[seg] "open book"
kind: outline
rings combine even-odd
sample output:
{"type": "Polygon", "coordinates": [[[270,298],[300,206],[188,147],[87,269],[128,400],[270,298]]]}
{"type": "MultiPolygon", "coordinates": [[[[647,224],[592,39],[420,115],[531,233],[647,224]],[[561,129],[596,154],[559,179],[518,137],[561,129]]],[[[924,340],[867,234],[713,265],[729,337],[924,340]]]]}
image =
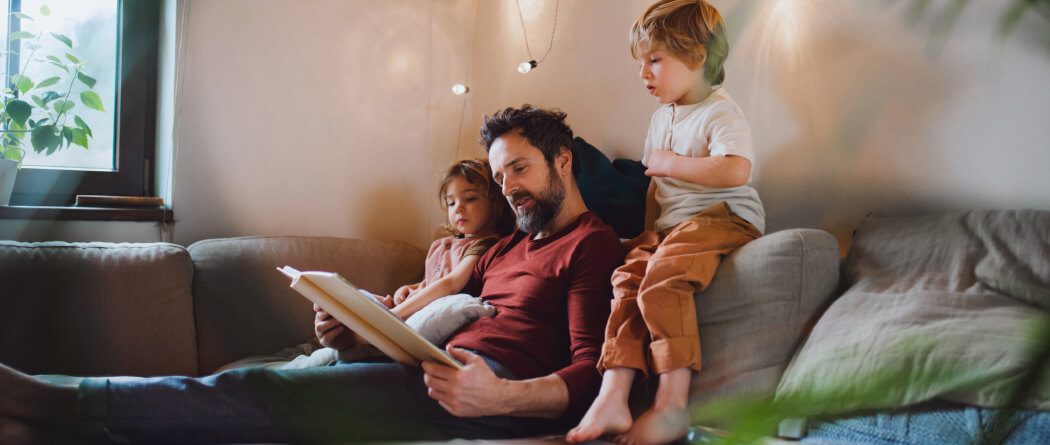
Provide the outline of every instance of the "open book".
{"type": "Polygon", "coordinates": [[[393,359],[399,362],[415,366],[422,361],[430,361],[459,369],[463,366],[442,350],[416,332],[380,302],[362,292],[352,284],[336,273],[317,271],[301,272],[289,266],[276,268],[292,280],[291,287],[316,304],[356,333],[393,359]]]}

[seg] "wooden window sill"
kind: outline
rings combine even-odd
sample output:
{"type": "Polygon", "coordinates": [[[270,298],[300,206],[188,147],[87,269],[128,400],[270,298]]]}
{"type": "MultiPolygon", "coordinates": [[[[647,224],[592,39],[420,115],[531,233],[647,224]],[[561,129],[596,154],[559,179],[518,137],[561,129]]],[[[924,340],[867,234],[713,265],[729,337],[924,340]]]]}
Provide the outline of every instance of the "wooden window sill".
{"type": "Polygon", "coordinates": [[[174,221],[173,211],[162,207],[65,207],[43,206],[16,206],[0,206],[0,219],[62,220],[122,221],[161,221],[169,223],[174,221]]]}

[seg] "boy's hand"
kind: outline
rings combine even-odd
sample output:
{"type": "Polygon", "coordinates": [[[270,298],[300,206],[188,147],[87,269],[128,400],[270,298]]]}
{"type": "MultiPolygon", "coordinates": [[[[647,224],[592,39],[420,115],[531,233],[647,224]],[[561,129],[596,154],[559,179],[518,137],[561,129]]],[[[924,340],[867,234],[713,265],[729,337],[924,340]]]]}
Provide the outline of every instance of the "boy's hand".
{"type": "Polygon", "coordinates": [[[671,175],[671,168],[674,161],[678,155],[669,150],[654,150],[649,156],[647,169],[644,173],[648,176],[655,177],[666,177],[671,175]]]}
{"type": "Polygon", "coordinates": [[[447,351],[452,357],[465,365],[461,370],[434,363],[424,362],[422,366],[425,373],[424,381],[428,388],[428,396],[435,400],[450,413],[458,417],[476,417],[500,414],[504,404],[500,399],[502,392],[498,389],[502,379],[496,376],[480,356],[461,349],[446,347],[447,351]]]}

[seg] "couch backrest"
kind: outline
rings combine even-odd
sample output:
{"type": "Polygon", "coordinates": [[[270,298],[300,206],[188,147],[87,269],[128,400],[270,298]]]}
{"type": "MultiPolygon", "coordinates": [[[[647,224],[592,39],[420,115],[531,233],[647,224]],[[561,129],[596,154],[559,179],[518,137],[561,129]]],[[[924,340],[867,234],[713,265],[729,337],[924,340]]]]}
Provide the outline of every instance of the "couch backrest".
{"type": "Polygon", "coordinates": [[[197,356],[190,289],[192,266],[188,252],[181,246],[164,243],[141,243],[133,244],[53,242],[31,243],[0,241],[0,362],[31,374],[56,373],[87,376],[118,375],[147,376],[169,374],[194,374],[197,370],[197,356]]]}
{"type": "Polygon", "coordinates": [[[702,370],[692,381],[692,402],[702,402],[744,396],[772,396],[783,373],[809,328],[834,297],[839,277],[840,251],[836,240],[829,233],[812,229],[790,229],[766,235],[745,245],[724,259],[709,287],[695,296],[701,343],[702,370]]]}
{"type": "Polygon", "coordinates": [[[192,295],[197,330],[198,368],[200,374],[208,374],[224,364],[253,355],[267,355],[313,338],[313,312],[311,303],[289,287],[291,281],[275,268],[287,265],[302,271],[317,270],[336,272],[360,288],[380,294],[390,294],[400,285],[416,282],[422,279],[425,252],[406,243],[324,237],[282,237],[249,237],[202,240],[188,247],[194,270],[192,295]]]}

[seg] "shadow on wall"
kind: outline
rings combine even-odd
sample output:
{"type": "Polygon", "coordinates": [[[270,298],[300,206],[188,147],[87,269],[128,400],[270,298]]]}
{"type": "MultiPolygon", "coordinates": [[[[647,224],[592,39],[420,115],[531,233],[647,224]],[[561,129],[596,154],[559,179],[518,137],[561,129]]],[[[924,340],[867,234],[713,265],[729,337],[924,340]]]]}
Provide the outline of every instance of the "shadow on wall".
{"type": "MultiPolygon", "coordinates": [[[[347,209],[348,216],[347,220],[351,228],[360,228],[360,238],[390,241],[404,241],[412,239],[412,235],[422,231],[430,236],[442,220],[437,220],[433,227],[424,227],[433,221],[429,216],[437,206],[436,197],[432,200],[419,200],[420,195],[414,183],[373,180],[366,182],[367,186],[358,194],[360,205],[347,209]],[[412,233],[404,233],[408,229],[412,233]]],[[[425,197],[436,196],[436,192],[421,195],[425,197]]]]}

